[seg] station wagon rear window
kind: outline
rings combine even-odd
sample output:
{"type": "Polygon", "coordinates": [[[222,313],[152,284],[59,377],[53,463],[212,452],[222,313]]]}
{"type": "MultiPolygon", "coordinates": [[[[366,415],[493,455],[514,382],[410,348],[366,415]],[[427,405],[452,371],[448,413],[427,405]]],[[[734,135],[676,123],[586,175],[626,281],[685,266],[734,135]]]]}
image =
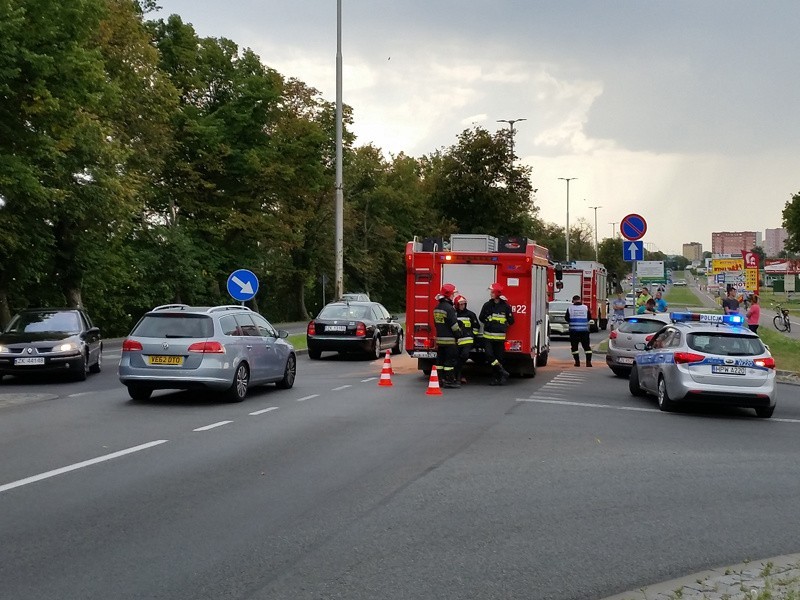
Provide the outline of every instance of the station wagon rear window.
{"type": "Polygon", "coordinates": [[[214,332],[213,322],[210,317],[202,315],[171,313],[145,315],[134,330],[131,335],[135,337],[158,338],[205,338],[212,337],[214,332]]]}
{"type": "Polygon", "coordinates": [[[625,321],[619,326],[618,330],[623,333],[636,334],[651,334],[656,332],[666,326],[665,322],[659,320],[642,318],[633,318],[625,321]]]}
{"type": "Polygon", "coordinates": [[[687,337],[687,343],[691,349],[709,354],[728,356],[752,356],[765,354],[765,348],[759,337],[710,332],[702,333],[690,333],[687,337]]]}

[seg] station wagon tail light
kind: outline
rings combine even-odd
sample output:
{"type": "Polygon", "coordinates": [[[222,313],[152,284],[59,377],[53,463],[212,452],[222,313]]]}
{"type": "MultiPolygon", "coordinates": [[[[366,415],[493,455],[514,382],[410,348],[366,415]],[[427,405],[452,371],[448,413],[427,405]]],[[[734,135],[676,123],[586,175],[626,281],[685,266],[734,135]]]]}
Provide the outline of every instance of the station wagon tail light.
{"type": "Polygon", "coordinates": [[[143,350],[143,347],[141,343],[135,340],[125,339],[122,346],[122,351],[134,352],[143,350]]]}
{"type": "Polygon", "coordinates": [[[755,365],[761,367],[769,369],[775,369],[775,362],[773,357],[767,357],[765,358],[757,359],[754,361],[755,365]]]}
{"type": "Polygon", "coordinates": [[[617,335],[618,335],[616,330],[612,330],[609,335],[609,339],[613,340],[616,339],[617,339],[617,335]]]}
{"type": "Polygon", "coordinates": [[[520,352],[522,349],[522,341],[518,340],[506,340],[505,345],[505,350],[513,352],[520,352]]]}
{"type": "Polygon", "coordinates": [[[199,353],[224,353],[225,351],[221,343],[216,341],[208,341],[204,342],[198,342],[191,344],[188,348],[188,352],[199,353]]]}
{"type": "Polygon", "coordinates": [[[307,335],[312,336],[316,334],[315,325],[315,321],[310,321],[307,327],[307,335]]]}
{"type": "Polygon", "coordinates": [[[364,337],[366,336],[366,327],[364,323],[362,322],[358,322],[357,324],[355,336],[364,337]]]}
{"type": "Polygon", "coordinates": [[[674,355],[674,362],[677,364],[684,364],[689,363],[702,362],[705,358],[704,356],[699,354],[688,352],[675,352],[674,355]]]}

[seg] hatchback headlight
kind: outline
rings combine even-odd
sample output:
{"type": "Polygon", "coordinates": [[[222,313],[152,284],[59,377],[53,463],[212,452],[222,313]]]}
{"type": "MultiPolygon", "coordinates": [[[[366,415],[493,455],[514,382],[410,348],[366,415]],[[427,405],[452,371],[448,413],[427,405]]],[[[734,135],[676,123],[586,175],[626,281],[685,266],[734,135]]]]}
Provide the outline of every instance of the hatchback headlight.
{"type": "Polygon", "coordinates": [[[64,344],[59,345],[58,350],[63,352],[67,351],[76,350],[78,349],[77,345],[73,343],[64,343],[64,344]]]}
{"type": "Polygon", "coordinates": [[[9,352],[9,348],[4,346],[0,345],[0,353],[7,353],[9,352]]]}

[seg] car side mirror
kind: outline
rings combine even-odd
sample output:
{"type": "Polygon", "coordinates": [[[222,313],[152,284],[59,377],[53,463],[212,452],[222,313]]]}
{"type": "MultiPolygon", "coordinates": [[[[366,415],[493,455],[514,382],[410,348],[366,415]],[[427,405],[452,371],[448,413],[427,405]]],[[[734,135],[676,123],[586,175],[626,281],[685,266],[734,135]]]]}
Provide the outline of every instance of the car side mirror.
{"type": "Polygon", "coordinates": [[[290,334],[289,333],[288,331],[281,329],[279,329],[278,332],[278,337],[284,339],[288,338],[290,334]]]}
{"type": "Polygon", "coordinates": [[[634,345],[635,350],[646,351],[652,349],[652,347],[650,343],[646,343],[640,342],[634,345]]]}

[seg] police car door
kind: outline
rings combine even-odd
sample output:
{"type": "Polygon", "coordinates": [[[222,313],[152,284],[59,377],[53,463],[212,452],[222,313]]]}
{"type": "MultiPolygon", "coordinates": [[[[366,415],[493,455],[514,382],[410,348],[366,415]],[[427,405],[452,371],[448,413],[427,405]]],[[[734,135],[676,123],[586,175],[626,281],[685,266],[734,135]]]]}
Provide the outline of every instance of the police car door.
{"type": "Polygon", "coordinates": [[[656,392],[658,377],[663,364],[668,360],[668,352],[669,341],[672,336],[674,328],[666,328],[658,332],[649,343],[649,347],[647,359],[643,369],[639,371],[641,376],[640,382],[640,386],[649,391],[656,392]]]}

